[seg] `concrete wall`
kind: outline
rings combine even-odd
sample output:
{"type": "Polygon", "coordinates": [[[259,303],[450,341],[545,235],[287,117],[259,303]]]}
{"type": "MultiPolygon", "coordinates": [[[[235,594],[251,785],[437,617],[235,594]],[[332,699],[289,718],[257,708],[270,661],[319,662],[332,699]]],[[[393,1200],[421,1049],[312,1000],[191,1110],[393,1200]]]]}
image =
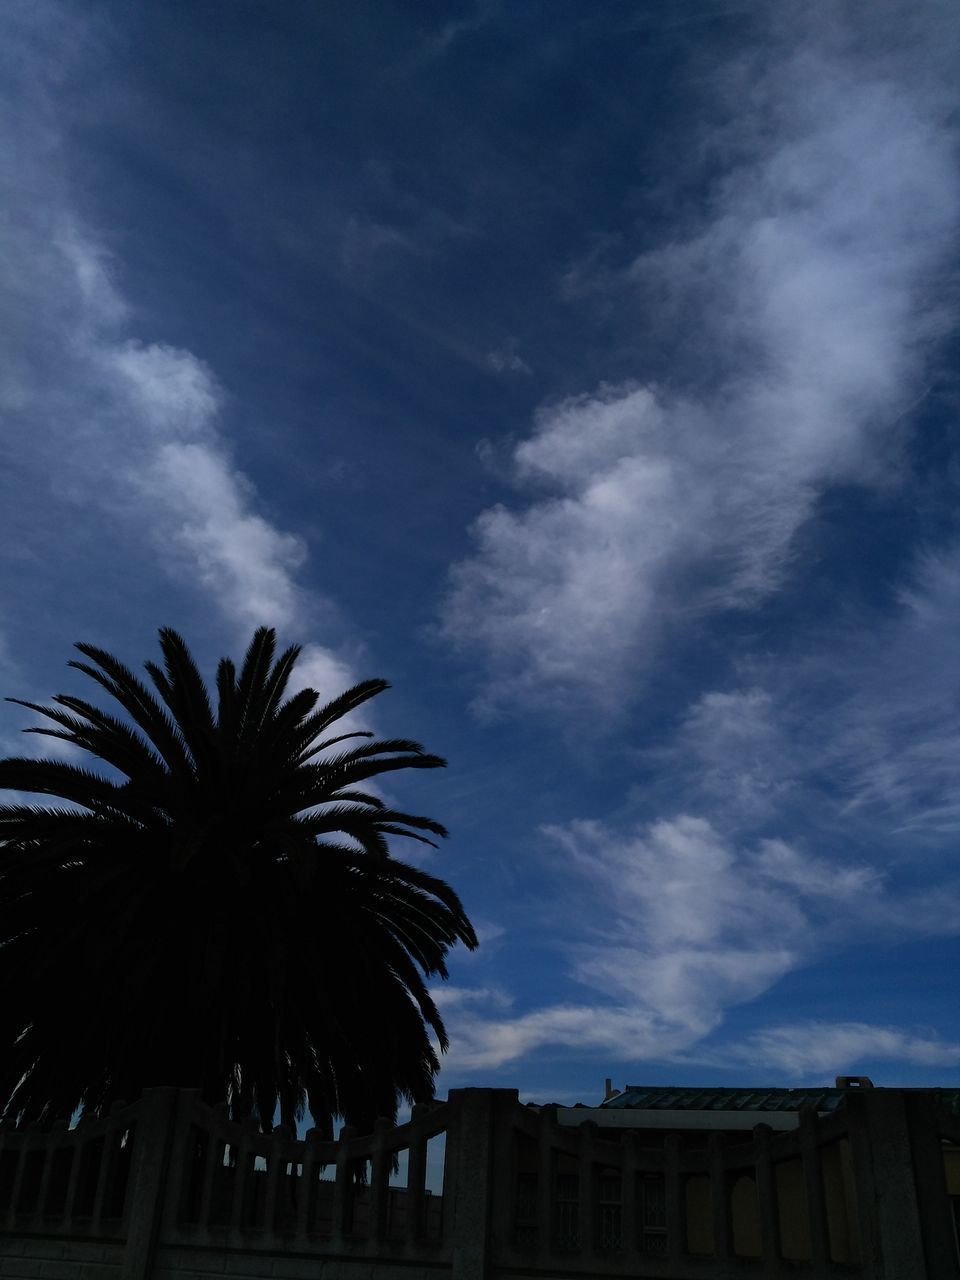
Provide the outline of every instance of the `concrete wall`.
{"type": "Polygon", "coordinates": [[[59,1240],[52,1238],[11,1236],[4,1234],[0,1236],[0,1276],[16,1280],[119,1280],[123,1264],[124,1246],[120,1243],[103,1244],[82,1240],[59,1240]]]}
{"type": "Polygon", "coordinates": [[[215,1276],[219,1280],[250,1280],[255,1277],[265,1280],[348,1280],[390,1280],[394,1275],[409,1280],[436,1280],[449,1275],[449,1267],[404,1266],[402,1260],[385,1257],[374,1262],[341,1256],[319,1257],[315,1254],[299,1254],[293,1251],[245,1253],[225,1253],[219,1250],[161,1247],[157,1252],[149,1280],[204,1280],[215,1276]]]}

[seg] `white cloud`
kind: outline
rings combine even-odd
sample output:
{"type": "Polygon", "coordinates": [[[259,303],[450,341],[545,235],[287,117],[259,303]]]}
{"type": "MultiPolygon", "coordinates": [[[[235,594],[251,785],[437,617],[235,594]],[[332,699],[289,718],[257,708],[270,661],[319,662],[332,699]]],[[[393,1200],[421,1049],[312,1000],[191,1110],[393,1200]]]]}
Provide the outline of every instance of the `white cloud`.
{"type": "Polygon", "coordinates": [[[487,355],[487,362],[496,373],[513,373],[527,375],[532,375],[532,369],[525,359],[518,354],[511,344],[491,351],[487,355]]]}
{"type": "Polygon", "coordinates": [[[892,846],[890,857],[902,856],[907,837],[912,858],[922,846],[946,852],[943,842],[960,828],[960,668],[956,656],[956,637],[960,628],[960,543],[924,555],[900,591],[895,612],[869,619],[865,625],[809,638],[800,657],[752,663],[750,685],[701,694],[685,713],[671,742],[649,755],[691,802],[704,808],[728,830],[747,831],[786,817],[835,837],[850,836],[875,849],[892,846]]]}
{"type": "MultiPolygon", "coordinates": [[[[83,331],[85,318],[96,329],[124,322],[129,319],[129,309],[115,288],[112,277],[112,264],[109,256],[104,249],[95,245],[80,232],[76,224],[61,211],[55,215],[60,225],[52,243],[68,267],[76,287],[79,304],[72,318],[79,332],[83,331]]],[[[125,354],[122,348],[113,353],[119,366],[125,362],[125,354]]],[[[131,348],[136,349],[136,344],[130,344],[131,348]]]]}
{"type": "Polygon", "coordinates": [[[249,626],[268,624],[287,629],[302,622],[304,600],[292,574],[306,558],[306,548],[300,539],[280,531],[251,509],[256,499],[252,484],[231,467],[221,446],[200,443],[162,444],[150,457],[129,470],[127,479],[139,498],[148,498],[157,518],[153,536],[169,545],[171,538],[198,584],[210,591],[232,619],[249,626]]]}
{"type": "Polygon", "coordinates": [[[448,1073],[499,1067],[547,1046],[636,1060],[679,1060],[719,1028],[728,1009],[756,999],[792,970],[837,942],[882,926],[891,935],[950,930],[953,906],[944,911],[943,897],[916,897],[907,909],[879,871],[862,863],[831,861],[776,839],[741,846],[723,836],[706,819],[683,815],[626,832],[596,821],[579,821],[546,830],[560,857],[551,856],[551,876],[568,887],[569,899],[562,904],[562,952],[571,978],[594,994],[588,999],[509,1013],[481,987],[459,991],[447,1010],[452,1047],[445,1069],[448,1073]]]}
{"type": "MultiPolygon", "coordinates": [[[[118,392],[128,398],[130,411],[135,414],[138,422],[160,441],[183,440],[192,441],[212,433],[213,420],[221,405],[221,394],[209,369],[190,353],[157,343],[146,345],[133,340],[94,347],[90,353],[95,359],[98,355],[107,374],[114,373],[118,392]]],[[[83,287],[80,272],[76,283],[83,287]]]]}
{"type": "Polygon", "coordinates": [[[451,48],[481,29],[490,21],[494,11],[494,6],[488,3],[477,4],[475,16],[445,22],[438,30],[428,32],[423,36],[421,44],[416,56],[411,61],[410,70],[415,73],[419,73],[424,65],[445,56],[451,48]]]}
{"type": "Polygon", "coordinates": [[[869,1068],[875,1062],[897,1062],[930,1067],[955,1067],[960,1065],[960,1044],[946,1041],[930,1030],[920,1031],[856,1022],[831,1023],[813,1020],[768,1028],[750,1035],[742,1045],[725,1048],[712,1060],[775,1069],[796,1078],[849,1073],[855,1068],[869,1068]]]}
{"type": "Polygon", "coordinates": [[[689,707],[676,734],[672,750],[661,754],[675,782],[679,764],[693,777],[698,791],[709,800],[713,811],[733,814],[739,827],[768,815],[789,795],[804,764],[797,749],[778,721],[778,709],[770,692],[760,687],[704,693],[689,707]]]}
{"type": "MultiPolygon", "coordinates": [[[[194,353],[137,337],[135,317],[118,284],[121,267],[96,232],[82,225],[71,189],[70,163],[61,138],[62,78],[71,58],[84,58],[95,41],[95,27],[74,22],[62,6],[43,3],[21,9],[8,35],[8,71],[1,102],[5,123],[0,140],[0,187],[7,216],[0,227],[0,320],[11,337],[11,357],[0,380],[0,404],[21,440],[21,463],[33,466],[53,505],[66,503],[65,521],[95,510],[139,556],[154,557],[152,572],[166,572],[246,635],[253,626],[267,624],[303,633],[332,611],[327,603],[305,592],[296,578],[307,552],[303,539],[277,526],[264,512],[255,484],[237,467],[224,429],[225,395],[212,371],[194,353]]],[[[325,693],[356,682],[344,657],[313,642],[304,663],[325,682],[325,693]]]]}
{"type": "MultiPolygon", "coordinates": [[[[92,288],[90,263],[103,257],[93,241],[86,245],[74,229],[69,259],[75,266],[80,319],[69,335],[87,396],[84,471],[106,505],[148,538],[162,557],[160,562],[216,602],[227,620],[245,629],[266,624],[286,630],[307,626],[316,607],[295,580],[308,551],[302,539],[278,528],[256,510],[259,503],[256,487],[233,463],[228,445],[217,424],[224,396],[210,369],[192,353],[159,343],[147,344],[114,333],[116,316],[125,313],[102,283],[92,288]]],[[[346,671],[346,664],[333,653],[327,655],[328,676],[333,669],[346,671]]],[[[321,650],[314,645],[315,666],[321,650]]]]}
{"type": "Polygon", "coordinates": [[[637,679],[671,626],[700,612],[751,606],[775,589],[790,569],[795,537],[821,494],[834,483],[893,484],[908,408],[922,384],[926,359],[945,321],[942,269],[960,217],[960,184],[954,156],[955,136],[943,125],[928,86],[848,56],[842,59],[807,48],[771,65],[743,89],[731,124],[708,141],[740,159],[714,191],[705,223],[683,238],[642,255],[605,288],[622,292],[626,284],[678,339],[677,377],[708,388],[689,392],[637,383],[611,386],[542,409],[530,436],[514,450],[515,480],[533,494],[525,507],[486,510],[473,526],[475,554],[454,567],[444,614],[445,634],[455,643],[486,657],[493,706],[516,696],[549,703],[576,692],[612,706],[637,679]]]}
{"type": "Polygon", "coordinates": [[[505,927],[496,922],[487,919],[475,918],[473,922],[477,938],[480,945],[489,954],[490,949],[499,945],[507,933],[505,927]]]}
{"type": "Polygon", "coordinates": [[[463,1015],[455,1008],[444,1015],[452,1047],[444,1059],[444,1078],[497,1067],[519,1060],[545,1047],[637,1058],[668,1056],[672,1047],[685,1047],[688,1037],[673,1032],[673,1037],[648,1013],[639,1008],[609,1007],[572,1003],[535,1010],[510,1018],[463,1015]]]}
{"type": "Polygon", "coordinates": [[[467,987],[448,984],[430,989],[430,995],[439,1009],[445,1010],[466,1005],[481,1005],[490,1008],[509,1008],[513,1002],[512,996],[501,987],[467,987]]]}
{"type": "Polygon", "coordinates": [[[960,627],[960,542],[925,555],[901,595],[902,612],[882,629],[865,656],[862,644],[853,646],[842,673],[851,693],[836,716],[830,763],[837,767],[848,801],[848,811],[863,819],[878,815],[898,832],[925,835],[939,840],[960,830],[960,672],[955,644],[960,627]]]}
{"type": "Polygon", "coordinates": [[[810,954],[813,899],[827,893],[838,907],[861,889],[877,887],[859,868],[832,867],[781,842],[764,841],[754,848],[740,848],[720,835],[707,819],[685,815],[626,835],[609,831],[603,824],[578,822],[550,832],[566,851],[572,867],[597,895],[597,901],[616,904],[606,915],[604,939],[597,942],[582,941],[577,947],[576,976],[626,1000],[642,992],[643,1003],[663,1018],[699,1030],[717,1022],[725,1008],[755,998],[810,954]]]}
{"type": "Polygon", "coordinates": [[[395,227],[389,226],[372,219],[363,219],[353,216],[347,218],[343,227],[340,258],[343,268],[349,277],[369,282],[383,263],[390,260],[397,253],[408,254],[418,252],[416,241],[409,235],[395,227]]]}
{"type": "Polygon", "coordinates": [[[809,898],[824,897],[836,904],[852,901],[861,906],[868,895],[876,895],[882,888],[882,874],[874,867],[859,865],[836,868],[826,859],[800,855],[796,848],[779,839],[761,840],[753,865],[761,881],[789,891],[793,889],[809,898]]]}
{"type": "MultiPolygon", "coordinates": [[[[357,676],[348,664],[329,650],[315,644],[309,644],[304,647],[295,669],[291,689],[306,687],[313,688],[320,694],[321,702],[333,699],[357,682],[357,676]]],[[[363,728],[372,729],[371,716],[359,713],[364,720],[363,728]]],[[[341,722],[344,726],[353,723],[352,717],[341,722]]]]}

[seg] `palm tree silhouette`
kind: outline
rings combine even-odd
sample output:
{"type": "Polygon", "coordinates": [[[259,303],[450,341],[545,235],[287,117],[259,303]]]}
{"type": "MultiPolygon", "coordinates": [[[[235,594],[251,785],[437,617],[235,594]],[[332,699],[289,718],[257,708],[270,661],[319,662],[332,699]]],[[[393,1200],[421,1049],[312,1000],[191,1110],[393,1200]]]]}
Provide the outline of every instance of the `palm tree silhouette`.
{"type": "Polygon", "coordinates": [[[335,1115],[367,1131],[379,1115],[395,1118],[398,1102],[432,1099],[438,1059],[432,1040],[447,1048],[444,1026],[423,979],[446,974],[445,955],[456,941],[474,949],[477,938],[456,894],[444,881],[390,856],[388,836],[430,843],[447,832],[435,820],[399,811],[362,787],[367,779],[398,769],[443,767],[444,761],[405,739],[376,740],[366,732],[329,733],[337,721],[388,687],[386,680],[366,680],[322,707],[313,689],[283,698],[300,649],[292,646],[275,659],[275,633],[263,627],[254,636],[239,672],[226,657],[218,664],[216,711],[187,645],[173,629],[159,631],[164,664],[145,663],[155,693],[109,653],[85,643],[75,646],[87,660],[69,663],[103,687],[126,713],[116,716],[76,696],[59,695],[48,708],[16,699],[56,725],[26,730],[59,738],[106,764],[106,772],[67,759],[0,759],[0,788],[52,797],[44,808],[16,802],[0,808],[0,1108],[19,1123],[69,1117],[79,1106],[97,1113],[155,1083],[198,1088],[209,1103],[227,1101],[235,1118],[255,1117],[269,1130],[278,1104],[285,1124],[311,1111],[318,1126],[330,1132],[335,1115]]]}

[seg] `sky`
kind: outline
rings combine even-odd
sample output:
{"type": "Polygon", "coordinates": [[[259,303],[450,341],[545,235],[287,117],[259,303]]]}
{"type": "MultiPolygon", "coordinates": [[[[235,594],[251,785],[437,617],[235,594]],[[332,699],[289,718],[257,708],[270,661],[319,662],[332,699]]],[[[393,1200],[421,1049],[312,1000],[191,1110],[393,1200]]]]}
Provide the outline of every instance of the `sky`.
{"type": "MultiPolygon", "coordinates": [[[[157,655],[157,628],[179,629],[208,673],[264,623],[304,648],[300,678],[330,696],[372,675],[392,682],[366,718],[379,733],[417,738],[449,768],[391,779],[391,799],[445,822],[452,836],[435,854],[396,848],[457,888],[482,940],[477,953],[455,952],[437,994],[452,1042],[438,1084],[516,1087],[525,1099],[597,1102],[607,1076],[616,1084],[812,1085],[853,1073],[886,1085],[960,1084],[960,864],[960,675],[956,639],[960,615],[960,254],[960,14],[952,0],[683,0],[524,0],[284,0],[10,0],[0,57],[0,694],[38,701],[85,685],[66,665],[78,640],[101,645],[134,666],[157,655]]],[[[0,750],[12,754],[49,751],[50,741],[19,733],[37,717],[0,703],[0,750]]]]}

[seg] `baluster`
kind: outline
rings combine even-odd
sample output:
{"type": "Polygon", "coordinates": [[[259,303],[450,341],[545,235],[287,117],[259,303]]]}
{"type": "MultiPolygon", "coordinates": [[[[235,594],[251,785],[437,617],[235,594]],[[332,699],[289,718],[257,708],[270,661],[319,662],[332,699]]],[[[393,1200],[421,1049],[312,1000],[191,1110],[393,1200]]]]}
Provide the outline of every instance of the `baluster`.
{"type": "Polygon", "coordinates": [[[799,1126],[802,1162],[810,1236],[812,1260],[815,1265],[825,1265],[829,1260],[829,1239],[820,1149],[817,1139],[817,1116],[813,1106],[804,1106],[799,1112],[799,1126]]]}
{"type": "Polygon", "coordinates": [[[296,1141],[296,1146],[289,1148],[289,1159],[284,1161],[280,1185],[282,1196],[282,1202],[279,1208],[279,1215],[274,1229],[288,1235],[296,1235],[300,1203],[306,1193],[306,1184],[304,1180],[306,1169],[306,1143],[301,1139],[296,1139],[295,1131],[293,1137],[296,1141]]]}
{"type": "Polygon", "coordinates": [[[392,1156],[392,1152],[387,1153],[386,1136],[393,1128],[391,1121],[384,1117],[378,1117],[375,1126],[371,1164],[370,1221],[368,1225],[368,1234],[373,1240],[380,1241],[385,1238],[387,1226],[387,1204],[390,1167],[388,1156],[392,1156]]]}
{"type": "Polygon", "coordinates": [[[778,1209],[776,1189],[774,1183],[774,1174],[770,1150],[771,1130],[769,1125],[761,1123],[754,1127],[753,1132],[756,1173],[756,1182],[761,1234],[761,1252],[764,1265],[771,1272],[776,1268],[780,1253],[778,1209]]]}
{"type": "Polygon", "coordinates": [[[579,1186],[580,1249],[583,1254],[590,1256],[596,1250],[596,1205],[597,1191],[594,1174],[595,1136],[597,1129],[595,1122],[587,1121],[579,1126],[580,1147],[578,1167],[579,1186]]]}
{"type": "Polygon", "coordinates": [[[719,1261],[729,1262],[731,1256],[730,1204],[724,1156],[724,1135],[720,1133],[711,1133],[709,1140],[709,1150],[714,1257],[719,1261]]]}
{"type": "MultiPolygon", "coordinates": [[[[11,1140],[13,1134],[12,1129],[5,1124],[0,1123],[0,1157],[13,1148],[11,1140]]],[[[13,1201],[11,1200],[0,1215],[0,1229],[7,1230],[12,1227],[12,1221],[13,1201]]]]}
{"type": "Polygon", "coordinates": [[[349,1145],[357,1132],[353,1126],[345,1125],[341,1131],[337,1154],[332,1217],[332,1235],[335,1248],[342,1247],[352,1229],[354,1184],[349,1145]]]}
{"type": "Polygon", "coordinates": [[[197,1129],[194,1120],[196,1090],[176,1090],[172,1103],[173,1109],[172,1125],[169,1136],[169,1160],[162,1188],[163,1204],[160,1229],[162,1233],[177,1234],[182,1230],[187,1218],[188,1202],[194,1171],[197,1129]]]}
{"type": "Polygon", "coordinates": [[[73,1153],[64,1204],[63,1221],[64,1226],[69,1229],[73,1221],[75,1199],[76,1201],[84,1145],[78,1131],[74,1129],[74,1136],[71,1144],[73,1153]]]}
{"type": "Polygon", "coordinates": [[[551,1253],[555,1246],[555,1232],[554,1227],[556,1192],[556,1154],[554,1145],[555,1129],[555,1109],[543,1110],[540,1114],[538,1141],[537,1205],[537,1249],[542,1253],[551,1253]]]}
{"type": "Polygon", "coordinates": [[[317,1129],[312,1129],[306,1134],[303,1146],[301,1175],[297,1187],[295,1234],[301,1240],[308,1234],[312,1219],[312,1200],[314,1195],[317,1167],[319,1163],[317,1151],[317,1129]]]}
{"type": "Polygon", "coordinates": [[[17,1215],[18,1203],[24,1178],[27,1161],[27,1154],[32,1148],[35,1138],[28,1132],[23,1132],[20,1136],[20,1140],[17,1147],[18,1153],[18,1163],[12,1186],[8,1216],[11,1226],[17,1215]]]}
{"type": "Polygon", "coordinates": [[[210,1231],[214,1185],[218,1169],[223,1169],[226,1142],[208,1131],[203,1171],[200,1201],[198,1209],[198,1230],[205,1232],[210,1231]]]}
{"type": "Polygon", "coordinates": [[[110,1188],[117,1160],[119,1143],[122,1130],[112,1129],[105,1132],[99,1167],[91,1223],[92,1234],[100,1234],[104,1202],[110,1188]]]}
{"type": "Polygon", "coordinates": [[[278,1129],[271,1136],[267,1161],[267,1182],[263,1222],[263,1229],[270,1234],[276,1231],[276,1204],[281,1175],[285,1169],[287,1161],[283,1158],[282,1149],[286,1145],[283,1135],[278,1129]]]}
{"type": "MultiPolygon", "coordinates": [[[[19,1135],[4,1126],[0,1128],[0,1154],[6,1154],[13,1150],[20,1151],[19,1135]]],[[[0,1218],[3,1230],[12,1230],[13,1226],[15,1200],[12,1195],[0,1218]]]]}
{"type": "Polygon", "coordinates": [[[245,1228],[244,1215],[247,1196],[248,1181],[252,1174],[252,1161],[251,1157],[252,1147],[250,1137],[244,1132],[238,1145],[230,1218],[229,1222],[231,1234],[237,1234],[245,1228]]]}
{"type": "MultiPolygon", "coordinates": [[[[120,1157],[120,1145],[123,1135],[126,1131],[126,1125],[121,1123],[105,1131],[92,1216],[92,1231],[96,1234],[100,1234],[104,1215],[104,1206],[108,1196],[112,1195],[116,1178],[116,1172],[120,1157]]],[[[123,1101],[117,1100],[110,1106],[110,1117],[115,1117],[128,1105],[123,1101]]]]}
{"type": "Polygon", "coordinates": [[[411,1243],[419,1240],[423,1233],[426,1172],[427,1142],[426,1137],[420,1132],[415,1132],[415,1124],[417,1117],[417,1109],[415,1107],[411,1124],[411,1140],[408,1153],[407,1196],[405,1232],[407,1241],[411,1243]]]}
{"type": "Polygon", "coordinates": [[[622,1161],[621,1166],[621,1245],[625,1261],[629,1263],[639,1250],[640,1243],[637,1204],[638,1195],[637,1176],[638,1157],[637,1146],[638,1141],[637,1134],[629,1130],[623,1130],[621,1140],[622,1161]]]}
{"type": "Polygon", "coordinates": [[[59,1148],[54,1142],[66,1129],[66,1121],[61,1121],[59,1125],[50,1131],[46,1148],[44,1165],[39,1188],[37,1203],[37,1211],[41,1218],[45,1217],[46,1209],[46,1203],[54,1162],[54,1157],[59,1148]]]}
{"type": "Polygon", "coordinates": [[[664,1149],[665,1156],[664,1187],[667,1240],[667,1254],[671,1270],[679,1268],[686,1252],[684,1191],[680,1163],[680,1139],[678,1133],[669,1133],[666,1138],[664,1149]]]}

